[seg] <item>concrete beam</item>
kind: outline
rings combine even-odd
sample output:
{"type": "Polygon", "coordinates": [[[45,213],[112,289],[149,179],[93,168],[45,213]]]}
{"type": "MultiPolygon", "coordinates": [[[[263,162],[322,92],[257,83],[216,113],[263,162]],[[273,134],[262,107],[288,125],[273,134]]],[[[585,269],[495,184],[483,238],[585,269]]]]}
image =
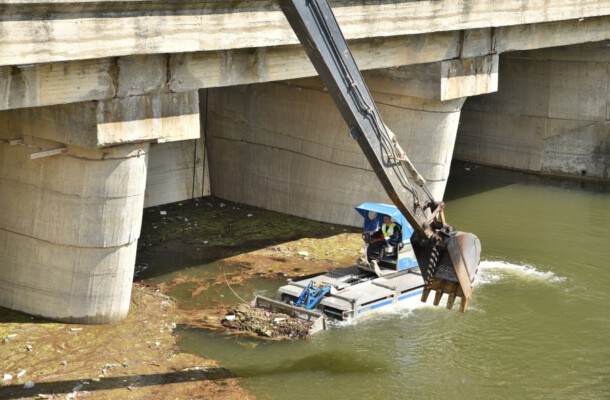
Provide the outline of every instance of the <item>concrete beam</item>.
{"type": "Polygon", "coordinates": [[[500,27],[496,29],[496,39],[494,49],[499,53],[508,52],[518,50],[533,50],[543,48],[573,45],[582,43],[603,41],[610,39],[610,16],[602,16],[593,18],[582,18],[566,21],[500,27]]]}
{"type": "MultiPolygon", "coordinates": [[[[206,88],[267,82],[315,76],[315,71],[300,45],[187,53],[120,57],[41,64],[0,67],[0,110],[43,106],[155,94],[170,91],[180,92],[206,88]]],[[[607,27],[610,23],[610,16],[571,21],[494,29],[487,28],[413,35],[356,40],[349,43],[361,70],[388,68],[463,58],[471,58],[518,49],[541,48],[610,39],[607,27]]]]}
{"type": "Polygon", "coordinates": [[[383,92],[444,101],[494,92],[498,90],[498,72],[499,58],[497,54],[484,57],[451,60],[434,63],[423,64],[375,71],[370,71],[365,74],[367,81],[374,80],[377,87],[383,88],[383,92]]]}
{"type": "MultiPolygon", "coordinates": [[[[266,82],[315,76],[316,72],[301,45],[178,54],[172,55],[129,56],[116,59],[104,59],[9,67],[0,67],[0,104],[0,110],[42,106],[153,94],[169,91],[178,92],[192,91],[197,89],[266,82]]],[[[479,46],[481,35],[491,41],[489,30],[470,35],[478,39],[463,41],[459,32],[449,32],[357,41],[350,44],[361,69],[375,69],[430,62],[458,57],[461,52],[480,55],[488,54],[491,46],[479,46]]]]}
{"type": "MultiPolygon", "coordinates": [[[[0,31],[3,39],[0,45],[0,65],[16,65],[123,56],[137,54],[176,53],[263,47],[297,44],[297,40],[274,0],[259,0],[246,2],[185,0],[179,2],[109,1],[90,2],[48,1],[9,1],[4,3],[0,16],[0,31]]],[[[547,0],[515,0],[499,2],[490,0],[416,2],[377,2],[340,0],[331,2],[339,23],[347,39],[378,38],[455,30],[462,30],[533,24],[610,15],[610,3],[601,1],[577,2],[570,0],[555,0],[551,6],[547,0]]]]}
{"type": "Polygon", "coordinates": [[[119,144],[147,141],[166,142],[199,138],[200,132],[198,92],[192,91],[180,93],[163,93],[94,102],[76,103],[55,106],[18,109],[0,112],[0,135],[10,138],[16,138],[29,136],[87,148],[99,148],[119,144]]]}

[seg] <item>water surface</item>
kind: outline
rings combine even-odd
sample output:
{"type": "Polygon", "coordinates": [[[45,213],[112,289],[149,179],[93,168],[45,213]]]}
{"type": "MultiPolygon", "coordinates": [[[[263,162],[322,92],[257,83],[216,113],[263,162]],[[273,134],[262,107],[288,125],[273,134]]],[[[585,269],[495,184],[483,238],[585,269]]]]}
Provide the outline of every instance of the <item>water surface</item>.
{"type": "Polygon", "coordinates": [[[460,165],[453,169],[445,199],[448,221],[460,229],[476,233],[482,241],[483,258],[473,298],[465,315],[426,304],[413,309],[403,308],[348,325],[339,325],[308,340],[297,342],[270,343],[211,334],[200,329],[185,332],[181,345],[184,350],[216,359],[243,379],[243,385],[261,399],[465,399],[610,399],[610,291],[610,194],[607,186],[539,178],[524,174],[460,165]]]}

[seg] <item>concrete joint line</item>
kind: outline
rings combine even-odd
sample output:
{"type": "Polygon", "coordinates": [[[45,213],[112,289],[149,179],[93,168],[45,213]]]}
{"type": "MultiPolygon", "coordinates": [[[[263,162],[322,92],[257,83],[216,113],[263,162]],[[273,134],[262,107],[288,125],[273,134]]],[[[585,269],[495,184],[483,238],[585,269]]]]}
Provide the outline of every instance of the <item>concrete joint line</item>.
{"type": "Polygon", "coordinates": [[[37,185],[23,183],[23,181],[14,179],[6,178],[0,178],[0,182],[9,182],[14,183],[22,187],[29,187],[33,188],[38,191],[57,194],[59,195],[77,198],[82,199],[91,199],[116,200],[135,198],[143,196],[143,194],[128,195],[122,196],[86,196],[72,193],[68,193],[48,188],[41,187],[37,185]]]}
{"type": "Polygon", "coordinates": [[[65,244],[57,243],[39,238],[13,231],[0,227],[0,231],[8,232],[8,233],[27,238],[59,247],[78,249],[95,250],[102,250],[115,249],[126,248],[130,246],[135,242],[137,242],[139,238],[136,239],[119,246],[99,247],[93,247],[77,246],[65,244]]]}
{"type": "Polygon", "coordinates": [[[92,158],[73,153],[67,152],[63,156],[69,157],[80,160],[95,162],[101,162],[111,160],[128,160],[132,158],[138,158],[146,155],[147,153],[143,150],[138,150],[134,154],[126,156],[120,157],[114,157],[92,158]]]}
{"type": "MultiPolygon", "coordinates": [[[[448,115],[457,113],[461,113],[461,108],[457,110],[453,111],[443,111],[429,110],[418,108],[398,106],[394,104],[390,104],[379,101],[375,102],[379,105],[382,105],[386,107],[389,107],[401,110],[408,110],[418,112],[422,112],[432,114],[444,114],[448,115]]],[[[454,101],[458,99],[456,99],[452,99],[448,101],[454,101]]]]}
{"type": "Polygon", "coordinates": [[[218,137],[216,139],[247,144],[264,147],[281,151],[285,151],[294,154],[306,157],[315,160],[333,165],[365,171],[372,171],[372,169],[365,168],[343,164],[341,164],[328,160],[327,160],[307,154],[284,148],[275,147],[260,143],[252,142],[244,140],[238,140],[226,138],[218,137]]]}

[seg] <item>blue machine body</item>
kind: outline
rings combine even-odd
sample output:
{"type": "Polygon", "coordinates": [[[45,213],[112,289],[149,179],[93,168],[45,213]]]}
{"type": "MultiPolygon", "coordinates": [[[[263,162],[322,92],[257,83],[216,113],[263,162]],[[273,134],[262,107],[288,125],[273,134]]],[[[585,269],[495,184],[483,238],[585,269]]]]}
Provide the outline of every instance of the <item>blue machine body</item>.
{"type": "MultiPolygon", "coordinates": [[[[395,206],[384,204],[366,202],[354,208],[364,219],[363,226],[364,232],[374,232],[380,229],[383,223],[383,216],[388,215],[401,227],[402,243],[397,253],[378,261],[386,273],[394,274],[397,280],[409,280],[409,285],[413,285],[409,290],[401,292],[398,301],[420,294],[422,284],[420,275],[405,274],[409,269],[419,266],[411,245],[410,238],[414,231],[405,218],[395,206]],[[405,272],[396,274],[401,271],[405,272]]],[[[309,280],[307,284],[302,286],[295,282],[280,289],[284,289],[294,295],[292,286],[301,288],[300,295],[296,296],[293,305],[308,310],[315,309],[325,297],[331,294],[331,284],[324,282],[323,277],[333,275],[341,276],[341,271],[336,271],[331,274],[330,272],[322,277],[320,282],[314,283],[314,280],[309,280]]],[[[366,311],[393,303],[393,300],[388,300],[384,297],[383,302],[362,307],[355,311],[351,311],[358,315],[366,311]]],[[[355,273],[351,269],[359,270],[356,266],[345,269],[347,275],[355,273]]],[[[363,280],[359,279],[357,283],[364,286],[363,280]]]]}
{"type": "Polygon", "coordinates": [[[403,245],[398,254],[396,265],[396,270],[400,271],[418,266],[417,260],[412,248],[410,239],[414,231],[397,207],[390,205],[379,203],[366,202],[354,208],[364,219],[363,228],[364,232],[373,232],[381,228],[383,221],[383,215],[387,215],[391,217],[393,221],[400,225],[401,229],[403,245]]]}
{"type": "Polygon", "coordinates": [[[313,281],[310,281],[297,300],[294,305],[297,306],[301,306],[308,310],[314,309],[326,294],[330,293],[330,286],[315,287],[313,281]]]}

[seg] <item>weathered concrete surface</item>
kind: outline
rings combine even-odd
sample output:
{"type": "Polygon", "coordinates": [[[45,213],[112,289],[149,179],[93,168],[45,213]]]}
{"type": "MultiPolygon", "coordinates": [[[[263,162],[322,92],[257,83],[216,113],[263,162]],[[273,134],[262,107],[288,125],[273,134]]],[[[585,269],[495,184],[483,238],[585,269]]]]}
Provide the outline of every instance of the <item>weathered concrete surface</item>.
{"type": "MultiPolygon", "coordinates": [[[[209,90],[209,129],[208,134],[212,190],[216,196],[308,218],[336,223],[358,223],[353,206],[365,201],[390,201],[356,142],[349,138],[347,127],[328,94],[323,91],[318,79],[296,81],[289,84],[265,84],[209,90]]],[[[445,102],[375,92],[375,80],[370,78],[369,83],[385,121],[398,136],[399,141],[425,178],[430,181],[430,189],[436,198],[441,198],[445,187],[463,99],[445,102]]]]}
{"type": "MultiPolygon", "coordinates": [[[[2,152],[0,159],[0,206],[4,211],[0,217],[0,306],[51,319],[85,323],[104,323],[117,321],[127,314],[146,189],[149,142],[161,143],[200,138],[199,95],[197,91],[170,93],[163,90],[163,74],[166,66],[154,62],[144,63],[149,66],[139,74],[121,75],[116,90],[123,98],[0,111],[0,141],[2,152]],[[143,91],[151,92],[143,96],[132,95],[143,91]]],[[[153,177],[148,196],[150,205],[205,195],[201,140],[189,140],[176,145],[156,145],[158,158],[152,167],[153,177]],[[181,157],[189,158],[187,163],[175,163],[181,157]]],[[[132,60],[138,65],[158,58],[140,57],[132,60]]],[[[118,63],[125,66],[129,60],[124,58],[118,63]]]]}
{"type": "MultiPolygon", "coordinates": [[[[3,40],[0,44],[0,65],[17,65],[142,54],[175,53],[289,45],[299,43],[274,0],[261,0],[244,2],[185,0],[179,2],[109,1],[72,2],[65,0],[29,1],[9,1],[4,2],[0,22],[3,40]]],[[[571,0],[555,0],[551,6],[546,0],[516,0],[497,2],[490,0],[474,0],[463,2],[448,0],[438,1],[392,2],[386,3],[342,0],[330,2],[347,39],[377,38],[452,30],[460,30],[542,23],[610,15],[610,3],[601,1],[575,2],[571,0]]]]}
{"type": "Polygon", "coordinates": [[[501,57],[499,93],[470,98],[463,112],[455,153],[456,158],[481,163],[544,173],[583,176],[606,179],[610,177],[610,76],[610,41],[593,44],[524,52],[507,53],[501,57]]]}
{"type": "Polygon", "coordinates": [[[24,145],[12,146],[0,140],[0,205],[3,210],[0,219],[0,306],[34,315],[70,322],[97,323],[113,322],[124,317],[128,311],[137,243],[140,232],[146,175],[148,143],[116,147],[100,150],[87,150],[69,145],[65,154],[31,160],[32,148],[24,145]]]}
{"type": "Polygon", "coordinates": [[[144,207],[148,207],[180,201],[210,195],[209,178],[209,170],[207,166],[207,160],[204,154],[204,140],[189,140],[170,143],[158,144],[151,144],[149,155],[148,171],[144,207]]]}
{"type": "MultiPolygon", "coordinates": [[[[192,91],[197,89],[283,80],[314,76],[315,73],[274,0],[245,2],[209,1],[185,1],[177,3],[130,1],[124,2],[8,1],[0,12],[0,31],[4,40],[0,43],[0,110],[99,100],[158,93],[162,91],[192,91]]],[[[541,1],[491,3],[487,0],[464,3],[450,1],[374,4],[340,1],[332,3],[361,69],[376,69],[484,56],[508,51],[560,46],[609,39],[610,5],[597,1],[579,4],[566,0],[554,3],[552,7],[541,1]]]]}
{"type": "Polygon", "coordinates": [[[198,92],[192,91],[181,93],[164,93],[95,102],[75,103],[46,107],[24,108],[0,112],[0,134],[13,138],[29,136],[87,148],[98,148],[112,145],[145,141],[165,142],[200,138],[198,92]]]}
{"type": "Polygon", "coordinates": [[[444,101],[468,97],[497,91],[498,83],[498,72],[499,58],[496,54],[484,57],[467,58],[424,64],[368,72],[366,76],[370,78],[374,77],[378,91],[382,90],[387,93],[404,94],[415,97],[432,99],[444,101]]]}

